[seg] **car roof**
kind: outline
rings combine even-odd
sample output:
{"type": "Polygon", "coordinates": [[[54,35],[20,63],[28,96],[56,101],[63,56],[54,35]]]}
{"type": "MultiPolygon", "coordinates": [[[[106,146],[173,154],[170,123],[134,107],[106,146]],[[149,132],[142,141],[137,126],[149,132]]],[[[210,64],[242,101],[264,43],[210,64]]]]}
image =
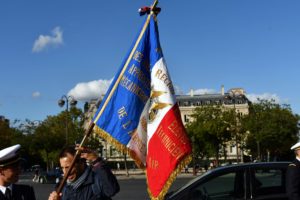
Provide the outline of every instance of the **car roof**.
{"type": "Polygon", "coordinates": [[[283,161],[285,162],[258,162],[244,163],[234,164],[230,165],[222,166],[209,170],[205,173],[199,176],[192,180],[196,181],[201,178],[201,177],[206,176],[209,174],[216,173],[219,171],[225,171],[233,169],[240,169],[256,167],[271,167],[278,166],[276,167],[283,166],[281,167],[286,167],[292,162],[283,161]]]}
{"type": "Polygon", "coordinates": [[[223,166],[218,167],[211,170],[209,171],[220,171],[225,169],[240,168],[257,167],[271,167],[275,165],[278,166],[286,166],[292,162],[284,161],[280,161],[282,162],[259,162],[243,163],[235,164],[223,166]]]}
{"type": "Polygon", "coordinates": [[[266,167],[275,167],[273,166],[280,167],[287,167],[291,162],[284,161],[282,162],[258,162],[252,163],[254,162],[249,163],[231,164],[233,165],[222,166],[209,170],[201,175],[191,180],[172,194],[171,193],[170,197],[175,195],[183,190],[184,190],[191,185],[204,177],[210,176],[210,174],[216,174],[220,172],[227,171],[235,169],[253,168],[266,167]]]}

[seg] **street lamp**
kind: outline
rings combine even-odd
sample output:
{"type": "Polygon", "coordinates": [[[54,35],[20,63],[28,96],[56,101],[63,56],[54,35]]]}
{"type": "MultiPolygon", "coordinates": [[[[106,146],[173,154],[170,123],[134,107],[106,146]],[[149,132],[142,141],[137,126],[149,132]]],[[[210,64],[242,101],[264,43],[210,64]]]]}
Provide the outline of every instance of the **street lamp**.
{"type": "Polygon", "coordinates": [[[69,108],[69,104],[70,106],[74,106],[78,103],[77,102],[73,96],[69,96],[63,95],[59,101],[58,100],[58,104],[60,107],[64,107],[62,106],[66,105],[66,146],[68,143],[68,120],[69,108]]]}

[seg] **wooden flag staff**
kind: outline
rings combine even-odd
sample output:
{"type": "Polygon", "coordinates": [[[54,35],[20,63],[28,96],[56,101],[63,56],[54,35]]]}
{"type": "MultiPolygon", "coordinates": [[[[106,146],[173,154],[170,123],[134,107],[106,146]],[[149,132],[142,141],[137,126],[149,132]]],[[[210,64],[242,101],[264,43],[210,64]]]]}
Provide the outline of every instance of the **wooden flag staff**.
{"type": "MultiPolygon", "coordinates": [[[[124,73],[127,66],[133,55],[134,51],[135,51],[140,40],[145,31],[145,27],[147,27],[149,23],[149,21],[148,19],[144,26],[143,30],[140,34],[137,41],[136,42],[134,47],[131,52],[130,56],[129,56],[125,65],[122,71],[108,97],[104,103],[102,107],[95,120],[91,122],[88,128],[85,132],[84,136],[81,142],[82,143],[80,143],[69,168],[63,178],[56,190],[57,193],[60,194],[64,186],[71,171],[75,164],[75,162],[80,156],[82,147],[86,140],[91,134],[95,125],[95,122],[99,119],[107,105],[111,97],[119,83],[124,73]]],[[[157,3],[158,5],[158,0],[155,0],[151,7],[151,11],[150,15],[154,14],[151,12],[155,12],[156,8],[157,3]]]]}
{"type": "Polygon", "coordinates": [[[75,162],[80,156],[81,152],[81,148],[88,137],[89,137],[93,130],[95,123],[91,122],[88,129],[85,132],[85,134],[76,152],[69,168],[66,173],[67,174],[64,174],[63,178],[56,190],[56,191],[58,194],[61,193],[63,187],[66,182],[67,179],[70,174],[71,171],[75,164],[75,162]]]}

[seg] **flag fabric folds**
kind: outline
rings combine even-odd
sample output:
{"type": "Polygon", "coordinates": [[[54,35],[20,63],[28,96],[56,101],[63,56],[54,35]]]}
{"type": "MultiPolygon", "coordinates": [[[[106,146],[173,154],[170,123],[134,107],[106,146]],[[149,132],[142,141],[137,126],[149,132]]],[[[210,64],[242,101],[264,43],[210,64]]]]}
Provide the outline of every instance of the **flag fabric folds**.
{"type": "Polygon", "coordinates": [[[108,90],[93,120],[96,126],[95,129],[98,134],[113,144],[120,150],[128,152],[136,162],[138,166],[145,169],[147,178],[148,190],[151,199],[163,199],[170,186],[182,168],[190,162],[191,146],[181,119],[178,105],[176,102],[174,90],[171,79],[168,72],[159,41],[159,37],[156,16],[151,12],[146,18],[141,29],[108,90]]]}

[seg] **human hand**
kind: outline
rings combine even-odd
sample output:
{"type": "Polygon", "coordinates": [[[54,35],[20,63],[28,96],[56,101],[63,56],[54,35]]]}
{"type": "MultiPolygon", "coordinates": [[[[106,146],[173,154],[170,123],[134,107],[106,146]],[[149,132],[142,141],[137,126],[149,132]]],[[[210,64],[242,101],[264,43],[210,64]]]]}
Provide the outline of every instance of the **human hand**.
{"type": "Polygon", "coordinates": [[[52,191],[54,192],[50,193],[48,200],[59,200],[62,195],[62,193],[59,193],[59,195],[56,191],[52,191]]]}
{"type": "Polygon", "coordinates": [[[76,150],[80,149],[81,153],[80,157],[85,159],[89,162],[91,162],[95,161],[98,157],[98,156],[97,152],[87,147],[83,147],[82,145],[79,149],[79,145],[76,145],[76,150]]]}

